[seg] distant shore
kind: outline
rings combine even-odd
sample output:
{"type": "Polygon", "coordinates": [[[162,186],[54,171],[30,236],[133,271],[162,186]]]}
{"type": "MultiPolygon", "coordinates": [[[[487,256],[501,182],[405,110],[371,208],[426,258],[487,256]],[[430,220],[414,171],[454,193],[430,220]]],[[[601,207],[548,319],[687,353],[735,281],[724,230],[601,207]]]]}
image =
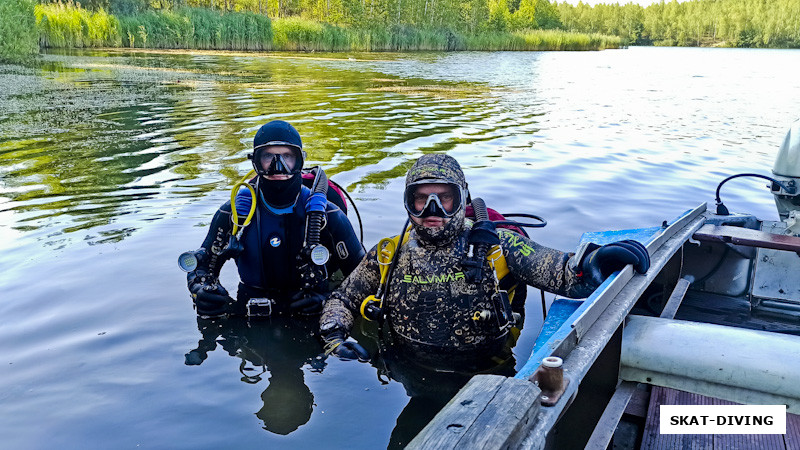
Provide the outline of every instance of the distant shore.
{"type": "Polygon", "coordinates": [[[623,42],[619,37],[598,34],[576,33],[560,30],[529,29],[513,31],[485,31],[473,34],[454,31],[448,28],[425,28],[403,25],[356,28],[334,25],[296,17],[270,20],[267,16],[248,12],[221,12],[198,8],[184,8],[177,10],[150,11],[128,16],[117,16],[102,10],[92,11],[70,4],[33,4],[31,0],[8,0],[31,10],[35,17],[35,34],[28,34],[28,43],[23,48],[7,49],[0,42],[0,59],[18,59],[44,48],[103,48],[180,49],[244,51],[349,52],[460,51],[591,51],[620,48],[623,42]]]}

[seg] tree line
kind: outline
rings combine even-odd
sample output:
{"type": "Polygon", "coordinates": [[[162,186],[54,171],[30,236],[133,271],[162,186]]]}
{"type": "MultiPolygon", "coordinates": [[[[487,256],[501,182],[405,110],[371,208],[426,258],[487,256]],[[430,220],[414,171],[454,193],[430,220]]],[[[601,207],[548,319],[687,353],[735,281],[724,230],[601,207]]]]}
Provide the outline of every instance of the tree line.
{"type": "Polygon", "coordinates": [[[591,7],[582,3],[574,6],[565,2],[555,5],[563,28],[578,32],[594,32],[618,36],[632,44],[678,46],[713,46],[779,48],[800,48],[800,0],[697,0],[681,2],[674,1],[662,2],[645,7],[631,3],[622,6],[602,4],[591,7]]]}
{"type": "Polygon", "coordinates": [[[800,48],[800,0],[698,0],[661,2],[645,7],[633,3],[588,5],[544,0],[81,0],[1,0],[0,9],[0,58],[11,59],[34,50],[37,31],[31,26],[33,5],[62,8],[38,15],[39,23],[45,15],[50,22],[39,44],[93,42],[97,45],[148,46],[190,48],[198,41],[202,48],[317,50],[530,50],[599,49],[627,45],[707,46],[782,48],[800,48]],[[101,40],[87,28],[87,23],[106,20],[105,15],[110,16],[108,40],[101,40]],[[53,25],[62,19],[81,33],[94,35],[84,38],[72,36],[53,25]],[[187,37],[188,30],[200,30],[208,35],[187,37]],[[114,36],[114,19],[119,21],[119,34],[114,36]]]}
{"type": "MultiPolygon", "coordinates": [[[[79,3],[84,8],[92,10],[104,9],[116,15],[131,15],[150,10],[177,10],[185,7],[200,8],[226,12],[251,12],[275,19],[295,17],[336,25],[361,29],[376,27],[408,26],[431,29],[446,29],[463,33],[498,32],[538,29],[563,29],[555,5],[546,0],[84,0],[79,3]]],[[[64,3],[64,0],[40,0],[40,3],[64,3]]]]}
{"type": "MultiPolygon", "coordinates": [[[[447,29],[461,33],[502,32],[535,29],[556,29],[579,33],[595,33],[621,37],[626,44],[647,45],[755,47],[800,47],[800,0],[718,0],[664,1],[645,7],[632,3],[623,4],[615,3],[596,5],[561,3],[544,0],[83,0],[82,5],[90,9],[104,8],[116,14],[129,15],[148,10],[163,10],[195,7],[221,11],[246,11],[274,18],[300,17],[318,22],[362,29],[373,27],[407,26],[430,29],[447,29]]],[[[41,0],[41,2],[57,2],[63,0],[41,0]]]]}

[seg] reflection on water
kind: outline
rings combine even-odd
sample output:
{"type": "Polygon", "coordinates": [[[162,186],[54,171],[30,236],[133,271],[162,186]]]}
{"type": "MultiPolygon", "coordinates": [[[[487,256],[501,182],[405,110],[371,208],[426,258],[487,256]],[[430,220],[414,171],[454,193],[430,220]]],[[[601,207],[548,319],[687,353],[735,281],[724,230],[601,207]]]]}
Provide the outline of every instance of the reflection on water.
{"type": "Polygon", "coordinates": [[[268,321],[250,321],[240,318],[212,319],[202,319],[198,317],[197,322],[201,337],[196,347],[185,354],[185,365],[198,366],[208,358],[208,353],[219,347],[230,355],[240,359],[239,370],[243,383],[257,384],[267,377],[267,388],[260,394],[264,404],[255,415],[263,421],[263,429],[281,435],[287,435],[307,423],[311,416],[315,398],[304,381],[303,367],[308,365],[310,370],[321,373],[325,365],[322,348],[315,334],[316,321],[281,318],[274,318],[268,321]]]}
{"type": "MultiPolygon", "coordinates": [[[[7,112],[0,129],[9,139],[1,140],[4,191],[13,204],[7,208],[15,213],[13,229],[32,230],[49,226],[65,233],[96,228],[114,222],[120,215],[135,214],[138,220],[156,220],[166,215],[163,207],[145,212],[145,206],[161,196],[179,203],[227,187],[246,170],[245,156],[257,126],[279,116],[297,125],[307,143],[311,161],[324,164],[330,174],[376,164],[389,158],[398,158],[391,166],[374,170],[356,184],[381,184],[406,172],[410,153],[447,150],[472,138],[451,135],[466,114],[478,122],[492,112],[486,106],[485,89],[472,85],[442,84],[437,86],[423,80],[391,78],[384,74],[354,71],[335,61],[280,58],[169,55],[156,57],[135,55],[124,57],[74,57],[49,56],[40,70],[13,74],[14,91],[3,99],[7,112]]],[[[91,237],[90,242],[107,241],[111,236],[91,237]]]]}
{"type": "MultiPolygon", "coordinates": [[[[277,117],[297,126],[309,152],[309,164],[321,164],[332,178],[349,189],[364,219],[366,247],[400,230],[405,217],[401,196],[404,173],[422,153],[447,151],[463,164],[471,192],[499,211],[541,214],[550,224],[531,233],[533,239],[552,247],[571,250],[583,231],[657,224],[713,197],[714,187],[725,175],[745,171],[768,173],[787,126],[798,116],[800,57],[791,50],[633,48],[600,52],[304,55],[284,55],[93,52],[46,55],[37,68],[0,65],[0,285],[5,289],[0,334],[0,404],[4,405],[0,433],[12,448],[54,446],[198,447],[313,446],[372,448],[402,441],[396,421],[422,422],[436,406],[415,406],[399,382],[382,383],[368,365],[328,359],[324,372],[315,367],[314,341],[271,334],[272,329],[200,326],[201,339],[182,276],[174,266],[178,253],[198,247],[213,212],[229,195],[228,188],[250,168],[246,158],[256,128],[277,117]],[[286,411],[267,408],[271,403],[286,404],[286,411]]],[[[744,180],[726,184],[722,194],[730,209],[748,210],[766,218],[776,217],[770,194],[761,184],[744,180]]],[[[539,325],[530,320],[514,351],[518,366],[527,359],[539,325]]],[[[222,284],[236,285],[233,264],[223,270],[222,284]]],[[[528,302],[528,318],[542,317],[536,302],[528,302]]]]}

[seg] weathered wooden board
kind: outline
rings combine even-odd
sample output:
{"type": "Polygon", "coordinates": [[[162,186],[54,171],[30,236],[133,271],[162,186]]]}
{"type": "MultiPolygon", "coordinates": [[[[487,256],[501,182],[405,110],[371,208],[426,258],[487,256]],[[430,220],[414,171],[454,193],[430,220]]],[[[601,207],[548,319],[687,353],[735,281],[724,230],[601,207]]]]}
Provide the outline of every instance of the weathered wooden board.
{"type": "Polygon", "coordinates": [[[522,438],[524,433],[540,406],[537,400],[540,392],[536,385],[528,381],[494,375],[480,375],[473,377],[470,381],[448,404],[443,410],[445,414],[440,414],[419,433],[409,444],[408,449],[454,448],[487,449],[501,449],[514,448],[522,438]]]}
{"type": "Polygon", "coordinates": [[[659,433],[660,413],[660,405],[732,405],[737,403],[728,401],[668,388],[654,386],[651,393],[651,398],[646,425],[642,441],[642,449],[673,449],[677,448],[690,449],[747,449],[770,450],[798,449],[800,434],[800,416],[792,414],[787,414],[787,431],[786,435],[770,434],[752,434],[748,435],[726,434],[711,435],[707,434],[685,435],[659,433]]]}
{"type": "Polygon", "coordinates": [[[740,227],[720,225],[706,224],[695,233],[693,237],[698,240],[721,242],[748,246],[790,251],[796,252],[800,252],[800,237],[776,234],[740,227]]]}

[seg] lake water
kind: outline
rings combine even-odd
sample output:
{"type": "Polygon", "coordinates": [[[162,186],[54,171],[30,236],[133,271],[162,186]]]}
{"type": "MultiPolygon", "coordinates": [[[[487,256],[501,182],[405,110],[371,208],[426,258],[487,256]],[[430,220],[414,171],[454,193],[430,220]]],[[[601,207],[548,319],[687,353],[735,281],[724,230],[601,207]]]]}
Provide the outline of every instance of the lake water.
{"type": "MultiPolygon", "coordinates": [[[[329,176],[350,191],[362,216],[365,246],[399,232],[406,216],[401,201],[404,174],[416,158],[429,152],[447,152],[462,162],[472,194],[499,211],[541,214],[549,226],[531,231],[532,238],[545,245],[571,251],[584,231],[654,226],[714,197],[715,185],[726,175],[747,171],[768,174],[789,124],[800,117],[800,50],[633,48],[598,52],[445,53],[317,55],[94,52],[46,55],[37,69],[0,65],[0,417],[4,448],[386,448],[400,416],[393,443],[416,428],[431,412],[411,404],[402,383],[384,383],[373,365],[315,358],[320,349],[307,327],[295,324],[198,324],[176,258],[181,252],[199,247],[215,209],[229,197],[230,186],[250,169],[246,156],[258,126],[276,117],[292,122],[302,134],[312,164],[322,164],[329,176]]],[[[725,185],[722,197],[731,210],[747,210],[770,220],[777,217],[771,196],[761,180],[740,179],[725,185]]],[[[527,322],[515,351],[518,369],[527,360],[542,320],[537,292],[530,292],[527,322]]],[[[237,279],[233,262],[223,270],[222,283],[234,291],[237,279]]]]}

